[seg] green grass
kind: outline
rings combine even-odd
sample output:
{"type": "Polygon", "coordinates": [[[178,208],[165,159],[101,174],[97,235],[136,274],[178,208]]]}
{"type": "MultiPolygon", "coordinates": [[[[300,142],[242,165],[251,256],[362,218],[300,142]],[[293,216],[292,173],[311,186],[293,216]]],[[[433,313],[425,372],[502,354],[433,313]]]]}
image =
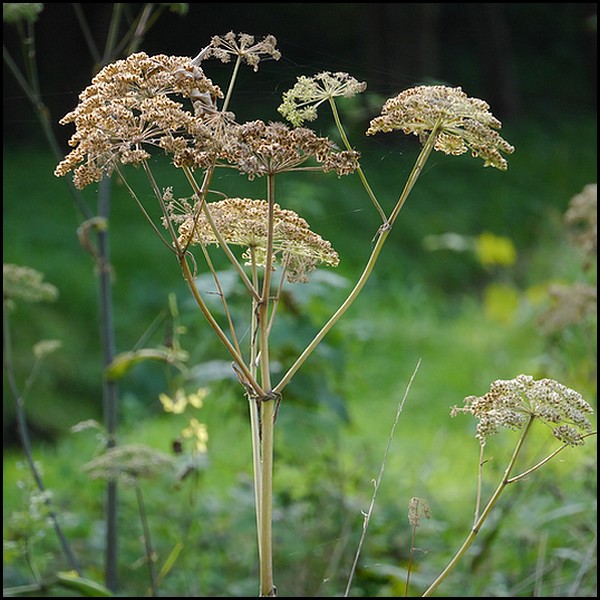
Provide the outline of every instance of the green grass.
{"type": "MultiPolygon", "coordinates": [[[[413,596],[436,576],[471,527],[478,450],[473,423],[465,416],[449,418],[450,407],[487,390],[491,381],[526,373],[557,378],[595,402],[594,356],[585,352],[575,333],[570,344],[552,348],[535,323],[542,307],[531,300],[530,289],[557,280],[570,282],[591,277],[580,270],[581,257],[565,240],[560,220],[570,198],[596,177],[595,117],[508,124],[504,135],[517,147],[506,174],[482,169],[478,160],[435,155],[400,216],[374,275],[357,302],[294,379],[282,404],[276,429],[275,580],[283,596],[341,595],[361,530],[361,510],[367,509],[396,411],[417,361],[422,360],[399,421],[353,590],[353,596],[402,595],[410,536],[405,510],[412,495],[428,499],[433,517],[418,530],[413,596]],[[423,237],[451,231],[470,237],[486,230],[512,239],[519,258],[514,267],[488,271],[468,254],[426,251],[423,237]],[[486,312],[485,289],[492,282],[508,283],[516,292],[519,305],[500,320],[486,312]]],[[[101,580],[103,488],[100,482],[91,482],[80,470],[99,447],[93,431],[72,434],[67,429],[84,418],[101,418],[100,359],[93,261],[78,246],[76,229],[80,222],[61,181],[51,175],[55,162],[40,150],[4,147],[4,261],[33,266],[61,290],[56,304],[18,307],[13,316],[16,367],[21,383],[27,374],[31,345],[41,338],[62,338],[64,347],[49,360],[27,403],[29,420],[35,427],[36,455],[88,575],[101,580]]],[[[142,482],[159,566],[179,540],[185,547],[163,585],[165,596],[255,595],[256,565],[247,405],[234,381],[208,382],[211,392],[197,416],[209,430],[208,465],[176,490],[175,472],[142,482]]],[[[595,575],[585,555],[593,542],[595,438],[584,447],[569,452],[517,488],[508,490],[497,511],[503,516],[485,527],[480,541],[440,591],[451,596],[524,595],[595,595],[595,575]]],[[[168,292],[176,292],[187,332],[181,340],[195,361],[227,360],[192,307],[175,262],[151,233],[122,187],[115,185],[111,230],[118,351],[130,350],[165,306],[168,292]]],[[[343,259],[337,272],[351,284],[364,264],[377,223],[355,179],[285,177],[276,189],[282,204],[301,213],[318,233],[330,240],[343,259]]],[[[171,372],[158,365],[141,365],[122,384],[120,442],[147,444],[168,454],[186,419],[161,412],[158,395],[167,388],[171,372]]],[[[284,370],[303,339],[309,340],[342,293],[325,280],[300,288],[290,299],[274,337],[274,351],[284,370]],[[309,311],[298,319],[294,306],[309,311]]],[[[372,140],[364,150],[365,169],[385,206],[393,204],[411,165],[415,145],[400,136],[396,144],[372,140]]],[[[148,585],[145,568],[136,563],[144,555],[133,490],[121,489],[121,577],[124,595],[143,595],[148,585]]],[[[15,482],[25,476],[15,466],[21,454],[11,447],[4,456],[4,516],[28,506],[15,482]]],[[[65,566],[49,532],[33,549],[44,573],[65,566]]],[[[513,438],[509,435],[497,439],[489,467],[491,490],[513,438]]],[[[5,572],[5,586],[30,580],[26,567],[16,562],[5,572]]],[[[226,175],[222,182],[232,194],[245,195],[242,178],[226,175]]],[[[543,455],[541,431],[529,448],[532,457],[543,455]]],[[[5,428],[13,413],[5,392],[5,428]]],[[[252,184],[257,197],[262,194],[262,181],[252,184]]],[[[161,342],[162,326],[150,341],[161,342]]]]}

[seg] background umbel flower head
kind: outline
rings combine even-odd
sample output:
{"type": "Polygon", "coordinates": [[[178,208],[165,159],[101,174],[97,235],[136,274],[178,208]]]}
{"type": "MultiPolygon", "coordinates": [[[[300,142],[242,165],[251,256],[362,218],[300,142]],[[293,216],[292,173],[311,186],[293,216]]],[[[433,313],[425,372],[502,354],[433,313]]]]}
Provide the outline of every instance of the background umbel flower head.
{"type": "Polygon", "coordinates": [[[480,156],[484,161],[484,166],[492,166],[505,171],[508,165],[501,153],[511,154],[515,149],[498,134],[501,124],[489,111],[489,105],[483,100],[468,97],[460,87],[435,86],[420,86],[403,91],[397,96],[386,101],[379,116],[372,120],[366,134],[372,135],[378,132],[388,132],[401,129],[404,133],[417,135],[421,143],[425,143],[430,133],[437,127],[438,132],[434,148],[447,154],[460,155],[470,150],[474,157],[480,156]]]}

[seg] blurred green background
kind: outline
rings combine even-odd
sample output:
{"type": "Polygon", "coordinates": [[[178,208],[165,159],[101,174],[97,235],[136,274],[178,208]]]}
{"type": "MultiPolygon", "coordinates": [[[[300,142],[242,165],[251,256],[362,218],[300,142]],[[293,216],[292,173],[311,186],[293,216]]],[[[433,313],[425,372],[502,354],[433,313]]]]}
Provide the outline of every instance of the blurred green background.
{"type": "MultiPolygon", "coordinates": [[[[568,235],[563,218],[571,198],[596,181],[596,3],[473,4],[425,3],[226,4],[192,3],[184,16],[166,11],[143,40],[141,50],[193,56],[215,35],[232,31],[276,35],[283,59],[262,63],[258,73],[244,72],[232,107],[240,119],[276,119],[281,96],[299,76],[341,69],[368,83],[367,94],[339,106],[372,187],[387,211],[394,205],[418,151],[416,140],[397,133],[365,138],[363,133],[385,99],[413,85],[432,82],[462,87],[469,95],[486,100],[503,124],[502,136],[517,148],[505,173],[483,168],[479,159],[433,155],[389,238],[374,275],[360,298],[292,383],[281,408],[276,433],[275,571],[281,595],[341,595],[370,497],[399,401],[418,360],[421,364],[400,419],[352,595],[402,595],[410,536],[405,509],[411,496],[428,498],[434,517],[419,529],[419,557],[412,578],[416,591],[429,583],[445,564],[470,526],[478,454],[473,425],[465,416],[450,420],[449,409],[469,395],[486,393],[490,382],[524,373],[560,380],[596,406],[596,317],[587,313],[558,330],[544,328],[552,284],[595,283],[595,268],[568,235]]],[[[26,403],[37,454],[88,571],[101,578],[101,486],[80,471],[99,445],[92,432],[72,433],[70,428],[84,419],[102,420],[101,361],[96,280],[92,258],[81,249],[76,233],[82,221],[62,180],[52,175],[56,161],[42,138],[33,108],[4,66],[4,262],[33,267],[60,290],[60,298],[52,304],[18,305],[11,315],[16,373],[23,383],[32,364],[31,346],[41,339],[62,339],[62,349],[49,357],[26,403]]],[[[249,440],[246,407],[235,381],[218,375],[227,358],[195,311],[175,261],[153,235],[123,186],[114,180],[110,228],[117,351],[128,351],[148,334],[147,344],[160,344],[169,333],[168,296],[174,293],[187,333],[180,339],[196,367],[194,383],[211,390],[196,418],[208,425],[208,463],[174,495],[172,474],[144,485],[158,554],[162,561],[178,541],[185,547],[163,586],[170,595],[254,595],[256,586],[249,440]]],[[[484,538],[443,590],[450,595],[595,595],[595,563],[587,557],[594,539],[595,439],[510,493],[484,538]]],[[[313,174],[278,178],[278,202],[300,213],[341,255],[339,269],[317,273],[310,284],[291,287],[274,338],[274,358],[285,369],[345,295],[367,259],[378,222],[357,178],[313,174]]],[[[46,4],[35,25],[40,86],[54,123],[72,108],[97,67],[85,48],[72,4],[46,4]]],[[[185,421],[183,416],[165,415],[157,396],[173,383],[173,370],[157,364],[141,364],[120,382],[120,436],[122,442],[145,443],[168,454],[185,421]]],[[[133,494],[121,493],[124,595],[144,593],[147,582],[136,561],[142,554],[133,494]]],[[[19,448],[13,406],[5,384],[3,415],[5,515],[21,509],[27,494],[17,491],[19,448]]],[[[82,4],[98,44],[105,38],[113,4],[82,4]]],[[[262,182],[249,183],[239,175],[223,174],[217,182],[232,195],[264,194],[262,182]]],[[[57,568],[61,560],[50,535],[39,543],[45,569],[57,568]]],[[[5,46],[18,62],[21,51],[14,26],[4,24],[5,46]]],[[[227,82],[228,68],[206,62],[206,74],[219,83],[227,82]]],[[[510,451],[510,440],[501,439],[490,472],[501,473],[503,450],[510,451]]],[[[24,570],[18,564],[7,571],[8,583],[21,582],[24,570]]],[[[329,120],[320,117],[314,129],[335,136],[329,120]]],[[[55,125],[64,153],[71,129],[55,125]]],[[[87,189],[84,197],[94,213],[97,190],[87,189]]],[[[529,456],[543,456],[544,431],[529,456]]]]}

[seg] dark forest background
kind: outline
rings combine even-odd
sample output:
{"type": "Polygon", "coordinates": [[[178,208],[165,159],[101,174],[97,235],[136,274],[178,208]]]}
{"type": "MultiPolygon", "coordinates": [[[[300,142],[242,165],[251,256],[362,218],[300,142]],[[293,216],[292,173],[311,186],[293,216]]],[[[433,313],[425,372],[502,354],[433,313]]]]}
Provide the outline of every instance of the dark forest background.
{"type": "MultiPolygon", "coordinates": [[[[468,94],[486,99],[501,120],[511,117],[560,112],[574,113],[595,110],[597,81],[596,3],[190,3],[186,16],[167,11],[145,37],[142,49],[148,52],[194,56],[215,35],[232,31],[276,35],[291,85],[297,75],[326,70],[343,70],[368,81],[369,90],[388,96],[416,84],[436,82],[462,86],[468,94]]],[[[62,116],[76,104],[78,93],[89,83],[91,66],[87,48],[71,3],[46,4],[36,24],[37,48],[45,50],[38,55],[41,84],[51,113],[62,116]]],[[[6,68],[3,75],[4,101],[4,138],[12,141],[36,138],[36,124],[29,105],[6,68]]],[[[86,3],[81,5],[93,29],[92,33],[98,44],[105,40],[113,3],[86,3]]],[[[263,73],[264,94],[278,96],[287,88],[278,65],[278,78],[271,81],[263,73]]],[[[15,56],[19,54],[14,27],[4,25],[4,43],[15,56]]],[[[248,102],[261,101],[254,91],[248,102]]],[[[61,127],[60,136],[68,135],[61,127]]],[[[268,65],[260,68],[268,72],[268,65]]]]}

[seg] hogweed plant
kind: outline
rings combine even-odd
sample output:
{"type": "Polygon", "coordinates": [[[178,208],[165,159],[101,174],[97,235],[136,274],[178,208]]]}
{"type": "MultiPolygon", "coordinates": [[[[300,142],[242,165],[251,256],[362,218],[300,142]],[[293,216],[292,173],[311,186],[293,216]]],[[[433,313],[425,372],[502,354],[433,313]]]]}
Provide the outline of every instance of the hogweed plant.
{"type": "MultiPolygon", "coordinates": [[[[261,596],[275,596],[272,541],[273,431],[285,388],[336,323],[357,298],[369,278],[399,214],[433,150],[450,155],[470,154],[483,160],[483,165],[505,171],[513,147],[499,135],[501,124],[485,101],[469,97],[461,88],[438,85],[413,87],[384,102],[380,115],[372,119],[366,132],[369,136],[396,131],[417,136],[422,148],[397,199],[392,204],[378,201],[343,126],[337,103],[364,91],[367,85],[342,72],[325,72],[302,78],[285,94],[278,112],[289,122],[238,121],[232,111],[236,79],[244,63],[257,72],[261,61],[281,58],[273,35],[257,40],[251,35],[230,33],[214,38],[195,58],[137,53],[104,67],[81,94],[79,104],[60,121],[63,125],[73,124],[72,150],[54,171],[58,177],[73,172],[74,185],[81,189],[117,172],[153,230],[177,262],[200,312],[231,357],[232,367],[247,397],[251,432],[261,596]],[[316,267],[336,267],[340,259],[332,244],[311,230],[309,223],[289,208],[274,184],[281,174],[292,172],[331,173],[339,177],[357,174],[365,190],[366,200],[381,219],[378,229],[364,240],[372,246],[370,256],[350,293],[277,381],[274,376],[270,336],[277,322],[278,307],[285,287],[307,281],[316,267]],[[246,322],[234,317],[215,262],[215,251],[226,257],[246,292],[246,322]],[[265,188],[261,197],[231,196],[221,189],[215,172],[225,169],[237,171],[249,180],[263,179],[265,188]],[[325,106],[329,108],[341,142],[340,146],[306,126],[325,106]],[[213,58],[232,65],[232,74],[225,91],[205,75],[204,64],[213,58]],[[129,164],[143,170],[156,205],[146,205],[147,194],[137,190],[127,177],[129,164]],[[161,181],[154,170],[157,155],[165,156],[173,168],[173,180],[161,181]],[[215,290],[199,289],[200,273],[211,275],[215,290]],[[218,317],[206,296],[216,294],[222,306],[218,317]],[[174,192],[182,181],[189,190],[186,195],[174,192]],[[157,205],[161,215],[153,217],[157,205]]],[[[568,444],[576,440],[570,426],[583,427],[581,401],[561,390],[519,379],[482,400],[469,402],[466,409],[480,419],[480,441],[499,426],[524,427],[524,438],[534,418],[558,425],[556,430],[568,444]],[[544,404],[539,397],[557,398],[558,405],[544,404]],[[571,402],[571,413],[560,403],[571,402]],[[568,419],[573,422],[565,427],[559,423],[568,419]]],[[[487,507],[476,518],[477,529],[489,511],[487,507]]]]}
{"type": "Polygon", "coordinates": [[[463,407],[453,407],[451,414],[455,416],[461,413],[469,414],[477,419],[476,436],[481,446],[478,467],[478,482],[473,525],[465,540],[443,571],[423,593],[423,597],[430,596],[448,576],[469,549],[501,495],[509,485],[523,480],[546,464],[566,448],[583,445],[586,437],[594,434],[588,415],[594,411],[579,393],[552,379],[535,380],[530,376],[522,374],[511,380],[497,380],[492,383],[488,392],[480,397],[470,396],[465,399],[463,407]],[[502,478],[486,504],[482,509],[483,468],[487,460],[484,454],[487,441],[502,429],[507,429],[520,432],[511,456],[504,470],[502,478]],[[536,423],[548,428],[561,445],[546,456],[518,474],[514,474],[524,446],[536,423]]]}

